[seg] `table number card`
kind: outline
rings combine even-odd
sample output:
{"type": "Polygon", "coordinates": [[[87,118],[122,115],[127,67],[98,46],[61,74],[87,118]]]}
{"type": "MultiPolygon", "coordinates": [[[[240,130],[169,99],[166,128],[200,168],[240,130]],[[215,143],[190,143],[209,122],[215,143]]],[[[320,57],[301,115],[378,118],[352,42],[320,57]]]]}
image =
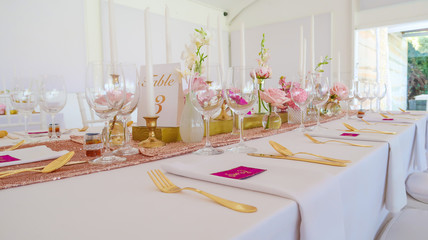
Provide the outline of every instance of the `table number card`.
{"type": "MultiPolygon", "coordinates": [[[[158,126],[163,127],[175,127],[179,126],[181,114],[184,104],[184,97],[180,75],[176,69],[180,69],[181,67],[180,63],[174,63],[170,64],[159,64],[153,66],[153,76],[155,99],[156,109],[155,107],[155,112],[159,117],[157,123],[158,126]]],[[[138,115],[137,126],[145,126],[145,121],[143,117],[147,115],[147,105],[145,95],[146,89],[145,70],[145,66],[141,66],[140,74],[142,85],[141,83],[140,96],[138,107],[138,115]]]]}

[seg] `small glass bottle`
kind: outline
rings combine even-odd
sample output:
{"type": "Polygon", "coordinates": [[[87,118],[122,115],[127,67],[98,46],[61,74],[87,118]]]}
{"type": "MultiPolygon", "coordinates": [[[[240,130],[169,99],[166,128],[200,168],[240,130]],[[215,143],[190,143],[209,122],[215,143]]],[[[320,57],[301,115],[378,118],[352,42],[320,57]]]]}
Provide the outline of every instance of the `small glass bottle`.
{"type": "Polygon", "coordinates": [[[90,157],[94,157],[101,156],[102,154],[103,145],[102,140],[102,135],[99,133],[86,133],[85,136],[85,143],[84,148],[86,152],[86,156],[90,157]]]}
{"type": "Polygon", "coordinates": [[[55,123],[54,126],[54,128],[52,128],[52,124],[49,124],[48,130],[48,134],[49,138],[53,138],[52,137],[56,138],[60,138],[61,134],[60,129],[60,125],[57,123],[55,123]]]}

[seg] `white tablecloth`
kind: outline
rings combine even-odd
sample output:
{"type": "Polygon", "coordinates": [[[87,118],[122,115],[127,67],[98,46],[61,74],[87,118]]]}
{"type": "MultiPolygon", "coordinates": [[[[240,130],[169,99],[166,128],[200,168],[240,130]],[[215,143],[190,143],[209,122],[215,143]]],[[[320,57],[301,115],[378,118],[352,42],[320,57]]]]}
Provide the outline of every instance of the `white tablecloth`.
{"type": "MultiPolygon", "coordinates": [[[[348,146],[337,143],[321,144],[313,144],[299,132],[290,132],[263,139],[248,141],[249,145],[257,147],[262,153],[275,154],[274,150],[269,146],[268,140],[273,140],[282,144],[294,152],[304,151],[351,160],[351,164],[344,168],[285,160],[257,158],[239,154],[226,153],[215,158],[192,155],[186,155],[131,167],[55,181],[9,189],[0,191],[0,211],[4,217],[0,218],[0,239],[92,239],[96,238],[109,239],[299,239],[301,218],[298,206],[294,200],[269,194],[168,174],[169,178],[179,186],[192,186],[231,200],[257,206],[259,211],[249,214],[236,212],[216,204],[203,196],[190,192],[167,194],[159,192],[145,173],[150,169],[159,168],[164,164],[181,162],[186,163],[194,161],[198,163],[208,162],[210,166],[223,170],[242,163],[261,168],[269,168],[265,175],[256,176],[247,180],[256,181],[257,177],[268,178],[268,171],[278,175],[283,169],[291,174],[280,179],[290,178],[287,183],[275,185],[280,188],[285,187],[292,190],[301,184],[304,188],[302,195],[317,194],[317,189],[322,191],[324,185],[337,186],[341,197],[342,207],[319,204],[319,211],[324,211],[333,215],[341,212],[343,216],[345,239],[373,239],[387,212],[384,200],[389,172],[387,171],[390,161],[389,144],[385,141],[363,142],[374,146],[370,148],[364,148],[348,146]],[[294,183],[291,176],[299,172],[308,173],[316,172],[321,181],[317,183],[294,183]]],[[[412,166],[412,151],[416,129],[415,125],[405,126],[375,126],[380,129],[398,131],[399,135],[387,137],[398,139],[403,163],[407,172],[412,166]]],[[[341,226],[325,224],[320,234],[341,231],[341,226]]],[[[342,119],[324,126],[334,129],[341,125],[342,119]]],[[[321,235],[314,236],[310,235],[309,239],[323,239],[321,235]]],[[[304,182],[305,175],[294,177],[304,182]]],[[[350,124],[361,127],[356,121],[350,124]]],[[[309,234],[316,233],[308,228],[309,234]]],[[[364,143],[354,139],[354,143],[364,143]]]]}

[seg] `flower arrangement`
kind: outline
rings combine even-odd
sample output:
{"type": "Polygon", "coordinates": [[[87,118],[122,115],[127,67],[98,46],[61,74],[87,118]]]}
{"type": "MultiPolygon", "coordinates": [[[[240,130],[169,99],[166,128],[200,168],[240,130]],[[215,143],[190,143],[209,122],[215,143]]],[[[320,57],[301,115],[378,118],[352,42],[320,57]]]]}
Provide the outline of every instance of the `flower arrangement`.
{"type": "MultiPolygon", "coordinates": [[[[279,82],[281,89],[286,95],[287,99],[291,99],[291,95],[290,91],[292,82],[288,81],[286,81],[286,77],[285,76],[281,76],[279,82]]],[[[283,112],[289,108],[292,108],[293,110],[297,110],[301,109],[291,100],[284,103],[284,108],[281,108],[283,112]]],[[[298,83],[294,83],[298,85],[295,85],[300,88],[300,84],[298,83]]]]}
{"type": "Polygon", "coordinates": [[[260,45],[261,47],[260,51],[258,54],[261,58],[257,59],[258,65],[254,72],[255,76],[251,76],[257,79],[257,81],[259,88],[259,93],[258,98],[259,96],[258,109],[258,113],[261,113],[262,109],[262,107],[266,110],[268,110],[261,99],[260,92],[264,91],[263,86],[264,80],[270,78],[272,74],[272,70],[267,63],[270,58],[269,49],[265,48],[265,34],[263,34],[262,40],[260,45]]]}
{"type": "Polygon", "coordinates": [[[273,108],[285,108],[285,103],[289,102],[290,100],[291,99],[287,98],[285,92],[280,89],[274,88],[270,88],[263,91],[259,90],[260,97],[264,102],[268,103],[268,110],[267,117],[263,118],[266,119],[266,123],[263,123],[263,127],[266,129],[270,129],[271,127],[271,121],[279,121],[279,125],[273,128],[279,128],[280,124],[281,124],[280,119],[280,117],[274,111],[275,116],[271,116],[273,108]]]}
{"type": "Polygon", "coordinates": [[[339,102],[339,101],[347,99],[349,94],[349,90],[347,86],[344,84],[340,82],[336,82],[330,90],[330,96],[329,101],[335,101],[339,102]]]}
{"type": "Polygon", "coordinates": [[[323,59],[322,57],[320,62],[319,62],[314,70],[314,71],[319,73],[324,72],[323,67],[325,65],[329,64],[329,61],[333,60],[332,59],[331,57],[325,56],[323,59]]]}
{"type": "Polygon", "coordinates": [[[189,45],[185,45],[185,49],[182,54],[180,58],[184,61],[185,69],[183,70],[177,70],[180,74],[182,78],[186,81],[187,85],[189,84],[189,80],[196,81],[198,82],[198,86],[201,87],[201,85],[205,84],[205,77],[202,76],[202,72],[203,74],[205,70],[204,60],[209,56],[203,51],[203,47],[210,44],[210,33],[202,28],[199,29],[195,29],[195,32],[191,36],[191,41],[189,45]]]}

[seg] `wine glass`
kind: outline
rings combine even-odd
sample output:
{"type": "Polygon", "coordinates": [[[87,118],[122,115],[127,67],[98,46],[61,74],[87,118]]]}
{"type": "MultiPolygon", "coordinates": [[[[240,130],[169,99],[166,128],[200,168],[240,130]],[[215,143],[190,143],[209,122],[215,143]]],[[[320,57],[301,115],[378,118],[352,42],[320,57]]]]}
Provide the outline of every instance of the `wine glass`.
{"type": "Polygon", "coordinates": [[[257,100],[257,94],[258,92],[256,84],[252,76],[255,76],[254,68],[237,67],[233,67],[229,69],[227,77],[224,84],[224,96],[228,105],[231,109],[239,118],[240,140],[239,144],[235,146],[228,149],[228,151],[232,152],[241,153],[248,153],[257,151],[257,148],[250,147],[244,144],[243,135],[243,121],[244,117],[251,109],[254,104],[257,100]]]}
{"type": "MultiPolygon", "coordinates": [[[[355,92],[354,88],[355,86],[353,81],[351,81],[351,82],[348,86],[347,92],[343,92],[342,95],[342,99],[346,104],[346,111],[345,120],[349,120],[349,116],[350,106],[351,102],[354,100],[355,96],[355,92]]],[[[344,89],[343,91],[345,91],[344,89]]]]}
{"type": "Polygon", "coordinates": [[[320,128],[321,127],[320,120],[320,116],[321,108],[328,100],[330,96],[330,85],[328,77],[324,77],[318,74],[313,74],[312,77],[313,87],[314,85],[313,93],[314,91],[312,103],[314,104],[317,109],[317,123],[316,128],[320,128]]]}
{"type": "Polygon", "coordinates": [[[140,83],[138,70],[135,64],[122,64],[123,76],[125,82],[126,90],[126,98],[124,104],[118,113],[120,119],[122,123],[124,139],[123,140],[123,145],[118,149],[114,151],[115,154],[122,156],[138,154],[139,150],[133,147],[129,144],[131,138],[127,123],[132,113],[136,108],[138,103],[140,94],[139,93],[139,83],[140,83]]]}
{"type": "Polygon", "coordinates": [[[206,123],[206,141],[205,146],[194,153],[200,155],[215,155],[223,153],[223,150],[213,148],[211,143],[209,139],[209,125],[210,119],[219,109],[223,103],[222,88],[222,83],[223,77],[220,72],[220,68],[217,66],[209,66],[206,71],[208,72],[202,76],[200,73],[194,73],[191,80],[189,82],[189,94],[190,100],[195,109],[203,115],[206,123]]]}
{"type": "Polygon", "coordinates": [[[367,83],[368,85],[368,98],[370,102],[370,112],[374,112],[372,102],[373,104],[373,101],[376,97],[377,93],[378,83],[376,82],[370,82],[372,83],[367,83]]]}
{"type": "Polygon", "coordinates": [[[387,87],[385,83],[379,83],[379,88],[378,86],[376,94],[377,98],[377,108],[380,113],[381,111],[381,104],[380,104],[382,99],[385,97],[387,91],[387,87]]]}
{"type": "Polygon", "coordinates": [[[50,75],[52,76],[45,76],[41,83],[39,104],[42,110],[51,115],[52,130],[52,134],[51,139],[59,138],[59,134],[57,135],[55,131],[55,115],[63,109],[66,103],[67,97],[67,93],[63,77],[61,76],[56,76],[50,75]]]}
{"type": "Polygon", "coordinates": [[[33,112],[38,103],[38,93],[37,84],[36,80],[32,79],[23,78],[15,80],[15,85],[10,94],[10,100],[13,107],[18,110],[19,113],[23,113],[24,117],[24,125],[25,135],[28,139],[29,136],[28,131],[28,119],[29,115],[33,112]]]}
{"type": "Polygon", "coordinates": [[[89,63],[86,76],[85,96],[89,106],[93,109],[97,116],[106,121],[105,122],[106,136],[104,140],[104,145],[105,151],[102,156],[91,161],[91,163],[102,164],[108,164],[126,160],[126,158],[114,156],[110,150],[110,131],[109,122],[121,109],[125,101],[125,96],[126,96],[124,76],[121,66],[103,63],[89,63]]]}
{"type": "Polygon", "coordinates": [[[355,81],[354,84],[354,93],[355,97],[360,103],[360,108],[362,111],[363,107],[363,103],[367,100],[366,85],[364,82],[359,81],[355,81]]]}
{"type": "Polygon", "coordinates": [[[299,127],[300,132],[301,131],[305,131],[305,127],[303,123],[305,114],[306,114],[307,105],[312,101],[313,97],[313,88],[314,90],[313,84],[311,80],[313,78],[302,78],[304,79],[300,79],[300,81],[291,83],[290,94],[291,100],[300,108],[301,112],[301,123],[299,127]]]}

